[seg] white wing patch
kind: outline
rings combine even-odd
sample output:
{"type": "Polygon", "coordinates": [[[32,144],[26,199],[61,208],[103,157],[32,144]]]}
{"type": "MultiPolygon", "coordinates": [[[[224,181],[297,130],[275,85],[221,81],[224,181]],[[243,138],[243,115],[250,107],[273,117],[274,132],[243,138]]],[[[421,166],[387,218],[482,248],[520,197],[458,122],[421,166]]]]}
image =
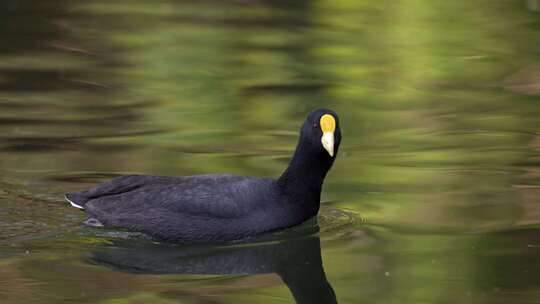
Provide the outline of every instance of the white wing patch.
{"type": "Polygon", "coordinates": [[[81,206],[76,204],[67,198],[67,196],[65,196],[65,198],[71,205],[73,207],[84,210],[85,209],[81,206]]]}

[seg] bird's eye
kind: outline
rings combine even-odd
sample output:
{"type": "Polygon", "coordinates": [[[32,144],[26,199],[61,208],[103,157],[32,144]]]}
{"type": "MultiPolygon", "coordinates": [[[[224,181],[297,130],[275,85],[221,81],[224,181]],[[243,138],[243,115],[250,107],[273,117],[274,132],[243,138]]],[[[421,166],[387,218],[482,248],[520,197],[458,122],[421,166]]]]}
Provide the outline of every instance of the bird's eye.
{"type": "Polygon", "coordinates": [[[315,122],[313,125],[313,128],[317,128],[318,126],[317,122],[316,124],[315,122]]]}

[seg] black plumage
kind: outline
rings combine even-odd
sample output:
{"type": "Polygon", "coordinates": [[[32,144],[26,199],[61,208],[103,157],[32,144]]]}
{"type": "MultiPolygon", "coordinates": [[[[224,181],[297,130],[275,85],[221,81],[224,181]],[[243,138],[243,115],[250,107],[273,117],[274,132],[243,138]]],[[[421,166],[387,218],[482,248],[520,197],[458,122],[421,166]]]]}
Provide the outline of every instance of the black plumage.
{"type": "Polygon", "coordinates": [[[66,194],[66,198],[71,204],[84,210],[91,219],[88,223],[100,223],[107,227],[119,227],[142,232],[163,240],[180,243],[209,242],[221,242],[245,238],[265,232],[297,225],[316,215],[320,205],[320,195],[324,178],[331,167],[337,154],[341,138],[338,119],[335,112],[325,109],[318,109],[309,114],[301,129],[298,145],[287,169],[278,179],[239,176],[224,174],[215,174],[177,177],[134,175],[123,176],[113,179],[87,191],[66,194]],[[331,134],[333,145],[327,144],[331,134]],[[323,128],[326,142],[323,144],[323,128]]]}

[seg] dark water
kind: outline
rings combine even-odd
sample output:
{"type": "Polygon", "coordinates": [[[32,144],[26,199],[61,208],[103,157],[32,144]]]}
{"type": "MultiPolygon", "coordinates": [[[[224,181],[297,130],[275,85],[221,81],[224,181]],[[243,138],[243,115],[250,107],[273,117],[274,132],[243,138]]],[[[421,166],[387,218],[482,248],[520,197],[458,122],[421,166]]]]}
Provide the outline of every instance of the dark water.
{"type": "Polygon", "coordinates": [[[5,0],[0,5],[0,303],[295,303],[416,303],[540,303],[540,4],[537,0],[459,1],[428,0],[370,1],[93,1],[53,1],[5,0]],[[286,165],[297,138],[297,131],[308,110],[322,106],[336,110],[341,118],[344,139],[338,160],[326,181],[320,217],[292,230],[267,236],[252,243],[226,247],[181,247],[154,243],[144,237],[123,232],[91,229],[80,225],[85,216],[62,201],[62,193],[82,189],[115,176],[130,173],[182,175],[216,172],[277,177],[286,165]]]}

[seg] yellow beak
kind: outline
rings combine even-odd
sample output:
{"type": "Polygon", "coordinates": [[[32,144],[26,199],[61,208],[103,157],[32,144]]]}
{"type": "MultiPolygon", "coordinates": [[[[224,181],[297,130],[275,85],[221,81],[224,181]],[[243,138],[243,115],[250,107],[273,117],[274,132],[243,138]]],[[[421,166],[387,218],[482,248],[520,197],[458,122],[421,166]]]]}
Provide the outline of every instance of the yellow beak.
{"type": "Polygon", "coordinates": [[[332,158],[334,155],[334,133],[336,126],[336,122],[333,116],[329,114],[325,114],[320,118],[320,122],[321,130],[323,131],[323,135],[321,139],[321,142],[324,148],[329,154],[332,158]]]}

